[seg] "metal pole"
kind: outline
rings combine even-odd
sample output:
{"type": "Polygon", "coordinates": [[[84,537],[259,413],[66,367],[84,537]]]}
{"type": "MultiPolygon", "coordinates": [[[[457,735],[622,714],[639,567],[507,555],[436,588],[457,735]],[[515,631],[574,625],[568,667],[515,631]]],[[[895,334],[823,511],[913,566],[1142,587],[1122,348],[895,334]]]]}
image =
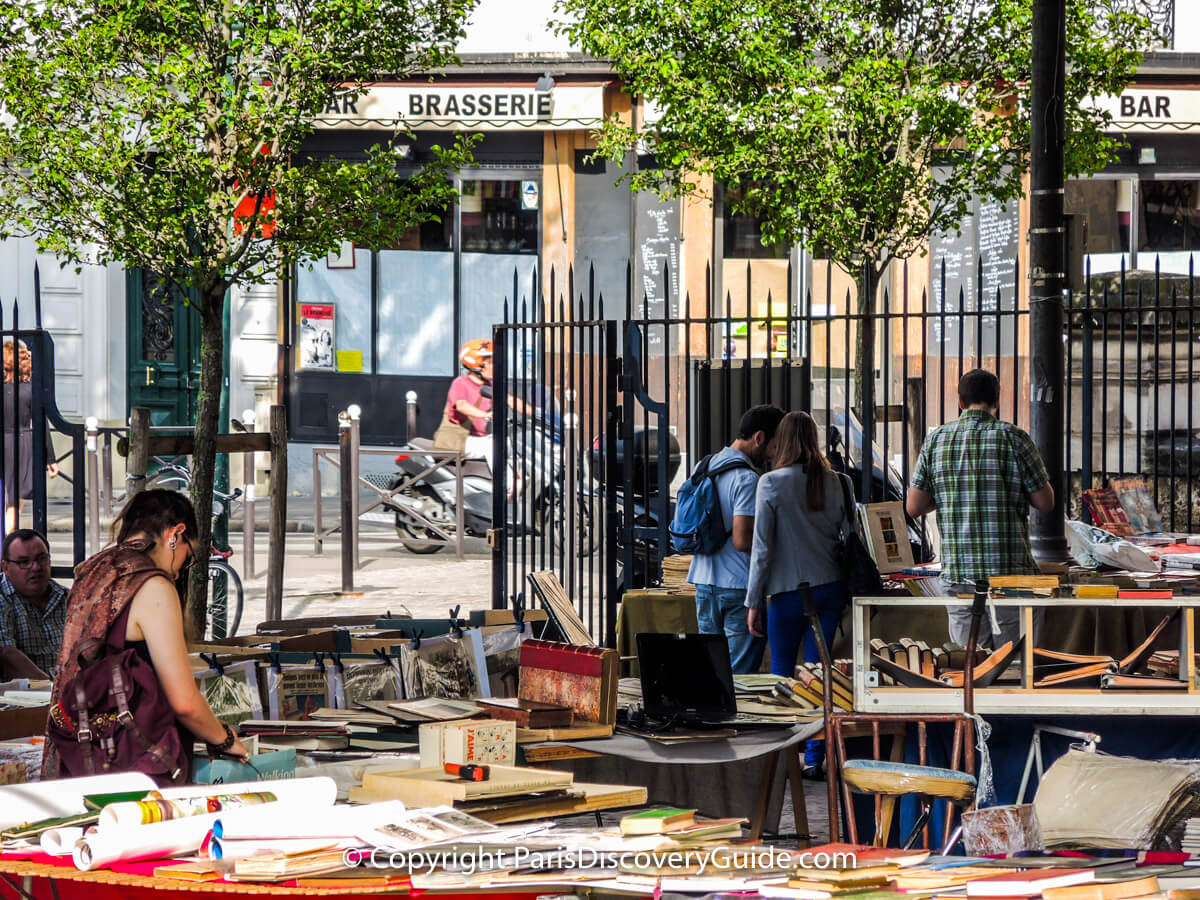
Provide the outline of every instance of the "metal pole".
{"type": "MultiPolygon", "coordinates": [[[[255,531],[256,527],[255,514],[255,484],[256,480],[255,467],[255,453],[243,453],[243,526],[242,530],[244,565],[247,579],[253,579],[255,575],[255,531]]],[[[248,409],[243,412],[241,421],[248,433],[254,433],[256,417],[254,410],[248,409]]]]}
{"type": "Polygon", "coordinates": [[[101,548],[100,510],[98,472],[98,421],[96,417],[88,416],[85,423],[87,472],[86,470],[86,489],[88,504],[88,546],[92,554],[98,553],[101,548]]]}
{"type": "Polygon", "coordinates": [[[1064,437],[1064,293],[1066,286],[1064,200],[1065,138],[1065,0],[1033,0],[1032,130],[1031,163],[1030,293],[1031,435],[1045,462],[1055,494],[1054,508],[1048,513],[1033,512],[1032,547],[1037,560],[1060,561],[1067,558],[1064,515],[1066,486],[1063,469],[1064,437]]]}
{"type": "Polygon", "coordinates": [[[114,513],[113,480],[112,451],[112,432],[106,431],[103,437],[103,452],[101,460],[101,473],[104,497],[107,510],[110,515],[114,513]]]}
{"type": "Polygon", "coordinates": [[[273,405],[270,410],[270,489],[269,546],[266,601],[266,619],[274,621],[282,618],[283,577],[285,565],[287,514],[287,423],[286,407],[282,405],[273,405]]]}
{"type": "Polygon", "coordinates": [[[339,453],[340,505],[341,593],[352,593],[354,589],[353,516],[353,499],[354,487],[351,458],[352,451],[351,423],[349,414],[344,411],[339,414],[339,453]]]}
{"type": "Polygon", "coordinates": [[[360,489],[360,465],[361,407],[352,403],[347,409],[350,421],[351,507],[352,519],[351,524],[353,540],[352,545],[352,555],[353,567],[356,572],[360,567],[359,541],[360,489]]]}
{"type": "Polygon", "coordinates": [[[406,438],[410,441],[417,436],[417,417],[418,409],[417,404],[418,396],[415,391],[410,390],[406,394],[406,438]]]}
{"type": "Polygon", "coordinates": [[[320,556],[323,552],[323,505],[322,501],[323,481],[321,472],[322,450],[314,449],[312,454],[313,487],[314,509],[314,528],[313,532],[314,548],[314,554],[320,556]]]}

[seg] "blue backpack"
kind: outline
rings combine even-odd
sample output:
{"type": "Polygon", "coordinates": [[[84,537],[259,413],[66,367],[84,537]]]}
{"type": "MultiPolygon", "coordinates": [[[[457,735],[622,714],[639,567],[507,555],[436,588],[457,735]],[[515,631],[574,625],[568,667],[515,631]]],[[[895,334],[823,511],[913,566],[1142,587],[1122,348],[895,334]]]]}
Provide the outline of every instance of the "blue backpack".
{"type": "Polygon", "coordinates": [[[732,533],[725,528],[716,481],[718,475],[740,468],[756,471],[744,458],[734,458],[724,461],[710,469],[713,453],[698,462],[691,476],[680,488],[677,495],[675,513],[669,529],[672,544],[676,552],[709,555],[719,552],[732,533]]]}

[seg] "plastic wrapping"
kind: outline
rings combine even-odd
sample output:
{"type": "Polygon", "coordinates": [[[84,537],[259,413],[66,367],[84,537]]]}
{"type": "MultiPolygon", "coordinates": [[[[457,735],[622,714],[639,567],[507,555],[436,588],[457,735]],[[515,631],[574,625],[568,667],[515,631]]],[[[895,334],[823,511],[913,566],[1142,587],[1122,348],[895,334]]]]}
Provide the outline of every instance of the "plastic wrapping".
{"type": "Polygon", "coordinates": [[[1071,556],[1081,565],[1092,568],[1104,565],[1137,572],[1159,572],[1160,566],[1145,551],[1130,542],[1100,528],[1082,522],[1067,520],[1066,535],[1071,556]]]}
{"type": "Polygon", "coordinates": [[[266,666],[263,671],[268,699],[270,719],[307,719],[315,709],[334,706],[330,681],[331,675],[326,666],[312,665],[283,665],[278,667],[266,666]]]}
{"type": "Polygon", "coordinates": [[[998,806],[964,812],[962,816],[963,840],[967,855],[976,857],[989,856],[1007,856],[1024,851],[1037,851],[1042,849],[1041,832],[1034,804],[1016,805],[998,806]]]}
{"type": "Polygon", "coordinates": [[[500,631],[483,634],[482,639],[488,680],[492,697],[505,698],[516,697],[518,692],[520,647],[525,638],[529,633],[526,627],[518,626],[500,631]]]}
{"type": "Polygon", "coordinates": [[[221,671],[211,669],[195,674],[198,686],[218,719],[236,726],[244,721],[264,718],[258,682],[256,662],[242,661],[223,666],[221,671]]]}
{"type": "Polygon", "coordinates": [[[1046,849],[1078,847],[1135,850],[1178,849],[1178,837],[1183,820],[1197,814],[1200,803],[1200,768],[1190,762],[1150,761],[1071,749],[1051,766],[1040,782],[1034,802],[1046,849]]]}
{"type": "Polygon", "coordinates": [[[465,629],[460,637],[449,635],[423,639],[415,648],[411,643],[401,646],[401,667],[406,698],[472,699],[491,696],[490,686],[487,679],[482,636],[479,629],[465,629]]]}
{"type": "Polygon", "coordinates": [[[335,702],[338,708],[353,709],[362,705],[363,701],[387,702],[403,699],[403,690],[398,666],[392,662],[377,661],[346,662],[338,676],[338,687],[335,691],[335,702]]]}

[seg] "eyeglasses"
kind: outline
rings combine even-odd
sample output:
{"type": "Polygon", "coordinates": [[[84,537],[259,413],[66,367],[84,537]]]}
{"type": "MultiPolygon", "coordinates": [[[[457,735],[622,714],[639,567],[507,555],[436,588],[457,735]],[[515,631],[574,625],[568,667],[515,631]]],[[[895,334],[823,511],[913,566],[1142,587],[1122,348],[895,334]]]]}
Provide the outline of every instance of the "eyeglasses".
{"type": "Polygon", "coordinates": [[[50,561],[50,557],[48,553],[43,553],[31,558],[26,558],[8,559],[7,562],[20,568],[26,570],[47,565],[50,561]]]}

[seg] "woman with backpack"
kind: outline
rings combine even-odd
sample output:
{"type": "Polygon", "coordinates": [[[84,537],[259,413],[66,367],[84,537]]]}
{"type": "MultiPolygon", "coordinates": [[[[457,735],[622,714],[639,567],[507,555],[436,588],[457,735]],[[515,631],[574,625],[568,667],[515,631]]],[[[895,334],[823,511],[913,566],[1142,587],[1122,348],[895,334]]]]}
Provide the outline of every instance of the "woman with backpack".
{"type": "Polygon", "coordinates": [[[223,754],[247,760],[247,750],[229,725],[219,721],[198,689],[188,659],[180,591],[194,554],[192,544],[198,532],[194,510],[184,494],[158,489],[136,493],[113,525],[117,542],[79,565],[67,602],[67,615],[52,695],[43,768],[45,778],[89,775],[109,771],[141,771],[165,785],[188,781],[192,743],[197,739],[207,742],[210,758],[223,754]]]}
{"type": "MultiPolygon", "coordinates": [[[[818,429],[810,414],[801,411],[787,413],[776,432],[777,446],[774,469],[761,477],[758,483],[746,605],[748,626],[754,635],[767,635],[773,674],[793,678],[802,643],[804,662],[819,662],[818,648],[806,615],[802,585],[808,584],[826,643],[830,644],[846,604],[846,592],[835,548],[850,524],[839,477],[829,466],[818,445],[818,429]]],[[[823,743],[810,741],[806,751],[806,766],[819,767],[823,753],[823,743]]]]}

